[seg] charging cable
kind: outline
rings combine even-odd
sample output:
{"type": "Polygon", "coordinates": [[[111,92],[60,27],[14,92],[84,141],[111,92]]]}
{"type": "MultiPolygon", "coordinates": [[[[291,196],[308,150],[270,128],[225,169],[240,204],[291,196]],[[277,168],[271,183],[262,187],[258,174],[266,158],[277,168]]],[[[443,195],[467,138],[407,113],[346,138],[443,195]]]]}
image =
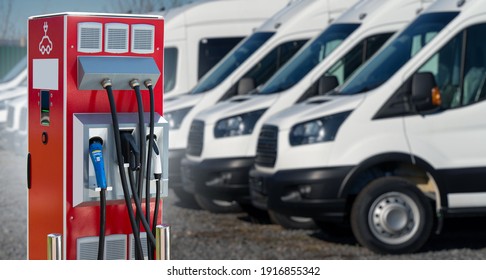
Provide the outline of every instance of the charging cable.
{"type": "MultiPolygon", "coordinates": [[[[144,228],[147,232],[147,239],[150,245],[155,244],[155,240],[154,236],[151,231],[150,225],[146,218],[144,217],[141,204],[140,198],[135,187],[136,183],[132,173],[135,171],[139,172],[140,168],[137,168],[138,164],[129,163],[128,175],[131,189],[136,208],[136,215],[137,221],[141,221],[144,228]]],[[[136,157],[135,155],[138,153],[138,148],[135,144],[135,140],[133,135],[128,132],[121,132],[122,136],[122,147],[125,147],[127,156],[131,158],[136,157]]],[[[130,162],[134,162],[134,160],[130,160],[130,162]]],[[[139,177],[142,174],[138,174],[139,177]]]]}
{"type": "Polygon", "coordinates": [[[156,181],[155,207],[154,212],[152,224],[152,232],[155,236],[155,234],[157,223],[157,219],[159,210],[160,198],[160,194],[161,190],[160,183],[162,175],[162,166],[160,157],[160,153],[156,140],[155,135],[153,140],[152,138],[153,143],[152,154],[152,158],[154,166],[153,169],[154,177],[156,181]]]}
{"type": "Polygon", "coordinates": [[[140,237],[140,230],[138,225],[136,222],[135,215],[133,210],[126,177],[122,152],[120,135],[120,131],[119,124],[116,111],[116,106],[112,90],[112,83],[110,79],[106,79],[101,82],[101,84],[105,89],[107,93],[110,105],[114,134],[116,150],[118,164],[121,181],[123,190],[124,198],[128,213],[135,241],[135,253],[136,259],[143,259],[143,254],[141,242],[140,237]]]}
{"type": "Polygon", "coordinates": [[[106,219],[106,192],[107,186],[106,181],[106,177],[104,165],[104,160],[102,151],[103,147],[103,140],[99,137],[94,137],[89,140],[89,154],[94,167],[96,178],[97,185],[100,190],[100,228],[98,250],[98,260],[104,260],[105,239],[106,219]]]}
{"type": "MultiPolygon", "coordinates": [[[[146,180],[145,184],[146,192],[146,196],[145,200],[146,206],[150,204],[150,175],[151,170],[152,154],[154,138],[154,117],[155,113],[154,104],[154,94],[152,84],[152,80],[149,79],[144,82],[145,87],[149,90],[150,102],[149,130],[149,133],[147,137],[149,142],[148,147],[147,161],[146,180]]],[[[149,255],[151,259],[153,259],[155,247],[149,247],[149,255]]],[[[155,226],[156,225],[152,224],[152,233],[155,237],[155,226]]],[[[150,213],[147,211],[146,216],[147,220],[150,220],[150,213]]]]}
{"type": "MultiPolygon", "coordinates": [[[[139,80],[135,79],[130,81],[130,85],[134,90],[136,95],[138,111],[139,125],[139,133],[141,157],[141,162],[144,163],[146,159],[146,143],[144,140],[146,136],[145,128],[144,111],[142,98],[140,90],[140,85],[139,80]]],[[[147,221],[147,227],[142,218],[142,222],[146,231],[147,237],[147,253],[149,259],[153,259],[152,248],[155,248],[155,238],[151,231],[149,222],[150,220],[150,188],[148,184],[146,184],[145,199],[145,221],[147,221]],[[151,240],[153,237],[153,243],[151,240]]],[[[145,167],[151,165],[148,163],[141,167],[137,182],[139,193],[139,197],[142,198],[143,192],[142,190],[143,186],[143,176],[147,174],[145,174],[145,167]]],[[[147,173],[151,169],[147,168],[147,173]]],[[[146,182],[150,182],[148,177],[146,182]]]]}

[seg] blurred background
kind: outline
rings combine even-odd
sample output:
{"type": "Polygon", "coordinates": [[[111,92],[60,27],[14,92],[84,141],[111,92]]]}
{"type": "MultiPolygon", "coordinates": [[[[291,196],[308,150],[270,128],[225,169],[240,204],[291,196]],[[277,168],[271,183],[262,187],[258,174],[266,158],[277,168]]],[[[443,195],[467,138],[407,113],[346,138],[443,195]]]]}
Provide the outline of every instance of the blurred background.
{"type": "Polygon", "coordinates": [[[198,1],[196,0],[93,0],[74,1],[54,0],[45,0],[41,1],[31,0],[18,1],[10,0],[0,0],[0,80],[3,80],[11,68],[26,55],[27,29],[27,20],[29,16],[70,11],[75,12],[138,13],[161,12],[169,9],[198,1]]]}

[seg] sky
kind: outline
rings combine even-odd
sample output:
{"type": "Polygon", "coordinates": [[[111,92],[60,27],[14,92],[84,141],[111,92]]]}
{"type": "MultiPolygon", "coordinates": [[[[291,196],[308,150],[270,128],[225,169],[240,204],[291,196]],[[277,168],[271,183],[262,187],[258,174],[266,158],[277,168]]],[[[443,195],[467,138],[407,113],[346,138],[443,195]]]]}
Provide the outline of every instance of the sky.
{"type": "MultiPolygon", "coordinates": [[[[132,0],[0,0],[0,8],[5,7],[8,2],[12,2],[12,9],[10,15],[9,26],[12,30],[9,35],[10,39],[16,39],[20,37],[26,36],[27,28],[27,21],[29,16],[63,12],[93,12],[114,13],[127,12],[120,9],[127,7],[129,3],[134,1],[132,0]]],[[[174,3],[182,4],[183,3],[191,2],[191,0],[162,0],[159,2],[165,2],[168,8],[174,3]]],[[[1,20],[0,24],[4,24],[1,20]]],[[[0,26],[0,30],[4,29],[0,26]]]]}

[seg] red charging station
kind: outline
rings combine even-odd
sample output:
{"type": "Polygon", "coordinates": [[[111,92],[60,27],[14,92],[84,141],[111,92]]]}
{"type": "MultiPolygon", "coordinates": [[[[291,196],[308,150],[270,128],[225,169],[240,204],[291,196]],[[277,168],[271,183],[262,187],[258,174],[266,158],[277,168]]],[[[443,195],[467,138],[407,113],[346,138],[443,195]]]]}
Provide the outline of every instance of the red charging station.
{"type": "Polygon", "coordinates": [[[143,194],[139,198],[141,210],[152,228],[156,225],[152,223],[156,203],[158,210],[156,224],[162,224],[162,201],[155,198],[167,196],[167,141],[168,127],[163,117],[163,56],[164,20],[158,16],[145,16],[102,14],[64,13],[31,17],[28,23],[29,112],[28,157],[28,259],[47,259],[51,254],[48,247],[48,234],[62,236],[62,259],[96,259],[96,252],[103,243],[103,259],[137,259],[143,249],[144,258],[152,258],[154,253],[148,253],[151,237],[138,216],[133,191],[127,195],[123,181],[129,181],[136,186],[142,176],[145,190],[135,189],[136,193],[143,194]],[[151,172],[158,164],[152,162],[147,186],[142,166],[150,164],[147,160],[152,151],[146,148],[145,153],[136,149],[146,144],[149,138],[159,149],[153,159],[159,154],[163,172],[158,177],[151,172]],[[127,139],[122,144],[132,143],[131,149],[123,153],[123,168],[119,166],[120,145],[116,145],[117,132],[127,139]],[[100,187],[98,170],[104,170],[105,188],[100,187]],[[134,212],[137,219],[135,226],[130,218],[130,211],[134,212]],[[100,238],[103,219],[106,220],[102,242],[100,238]],[[119,122],[116,130],[113,117],[114,110],[119,122]],[[99,140],[100,147],[91,149],[94,140],[99,140]],[[161,192],[156,192],[156,182],[161,182],[161,192]],[[105,203],[104,209],[100,189],[104,189],[105,203]],[[110,103],[108,91],[111,91],[114,103],[110,103]],[[147,133],[147,139],[142,139],[142,132],[147,133]],[[140,105],[145,109],[140,115],[140,105]],[[135,89],[139,90],[139,100],[135,89]]]}

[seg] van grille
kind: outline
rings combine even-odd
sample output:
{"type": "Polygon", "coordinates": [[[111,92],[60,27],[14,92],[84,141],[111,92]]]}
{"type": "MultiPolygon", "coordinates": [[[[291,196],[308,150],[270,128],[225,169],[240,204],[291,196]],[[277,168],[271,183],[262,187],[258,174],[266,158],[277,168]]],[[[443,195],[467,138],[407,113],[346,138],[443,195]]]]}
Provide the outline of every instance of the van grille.
{"type": "Polygon", "coordinates": [[[12,128],[13,128],[14,124],[15,112],[15,108],[12,106],[8,106],[7,117],[7,127],[12,128]]]}
{"type": "Polygon", "coordinates": [[[191,125],[190,132],[189,131],[188,141],[187,154],[195,156],[201,156],[203,147],[204,129],[204,121],[194,120],[191,125]]]}
{"type": "Polygon", "coordinates": [[[22,107],[20,116],[19,131],[26,131],[27,129],[28,119],[27,121],[28,116],[28,112],[26,107],[22,107]]]}
{"type": "Polygon", "coordinates": [[[278,127],[274,126],[264,125],[261,130],[258,140],[256,156],[255,162],[257,166],[258,165],[266,167],[272,167],[275,165],[277,153],[277,149],[278,127]]]}

